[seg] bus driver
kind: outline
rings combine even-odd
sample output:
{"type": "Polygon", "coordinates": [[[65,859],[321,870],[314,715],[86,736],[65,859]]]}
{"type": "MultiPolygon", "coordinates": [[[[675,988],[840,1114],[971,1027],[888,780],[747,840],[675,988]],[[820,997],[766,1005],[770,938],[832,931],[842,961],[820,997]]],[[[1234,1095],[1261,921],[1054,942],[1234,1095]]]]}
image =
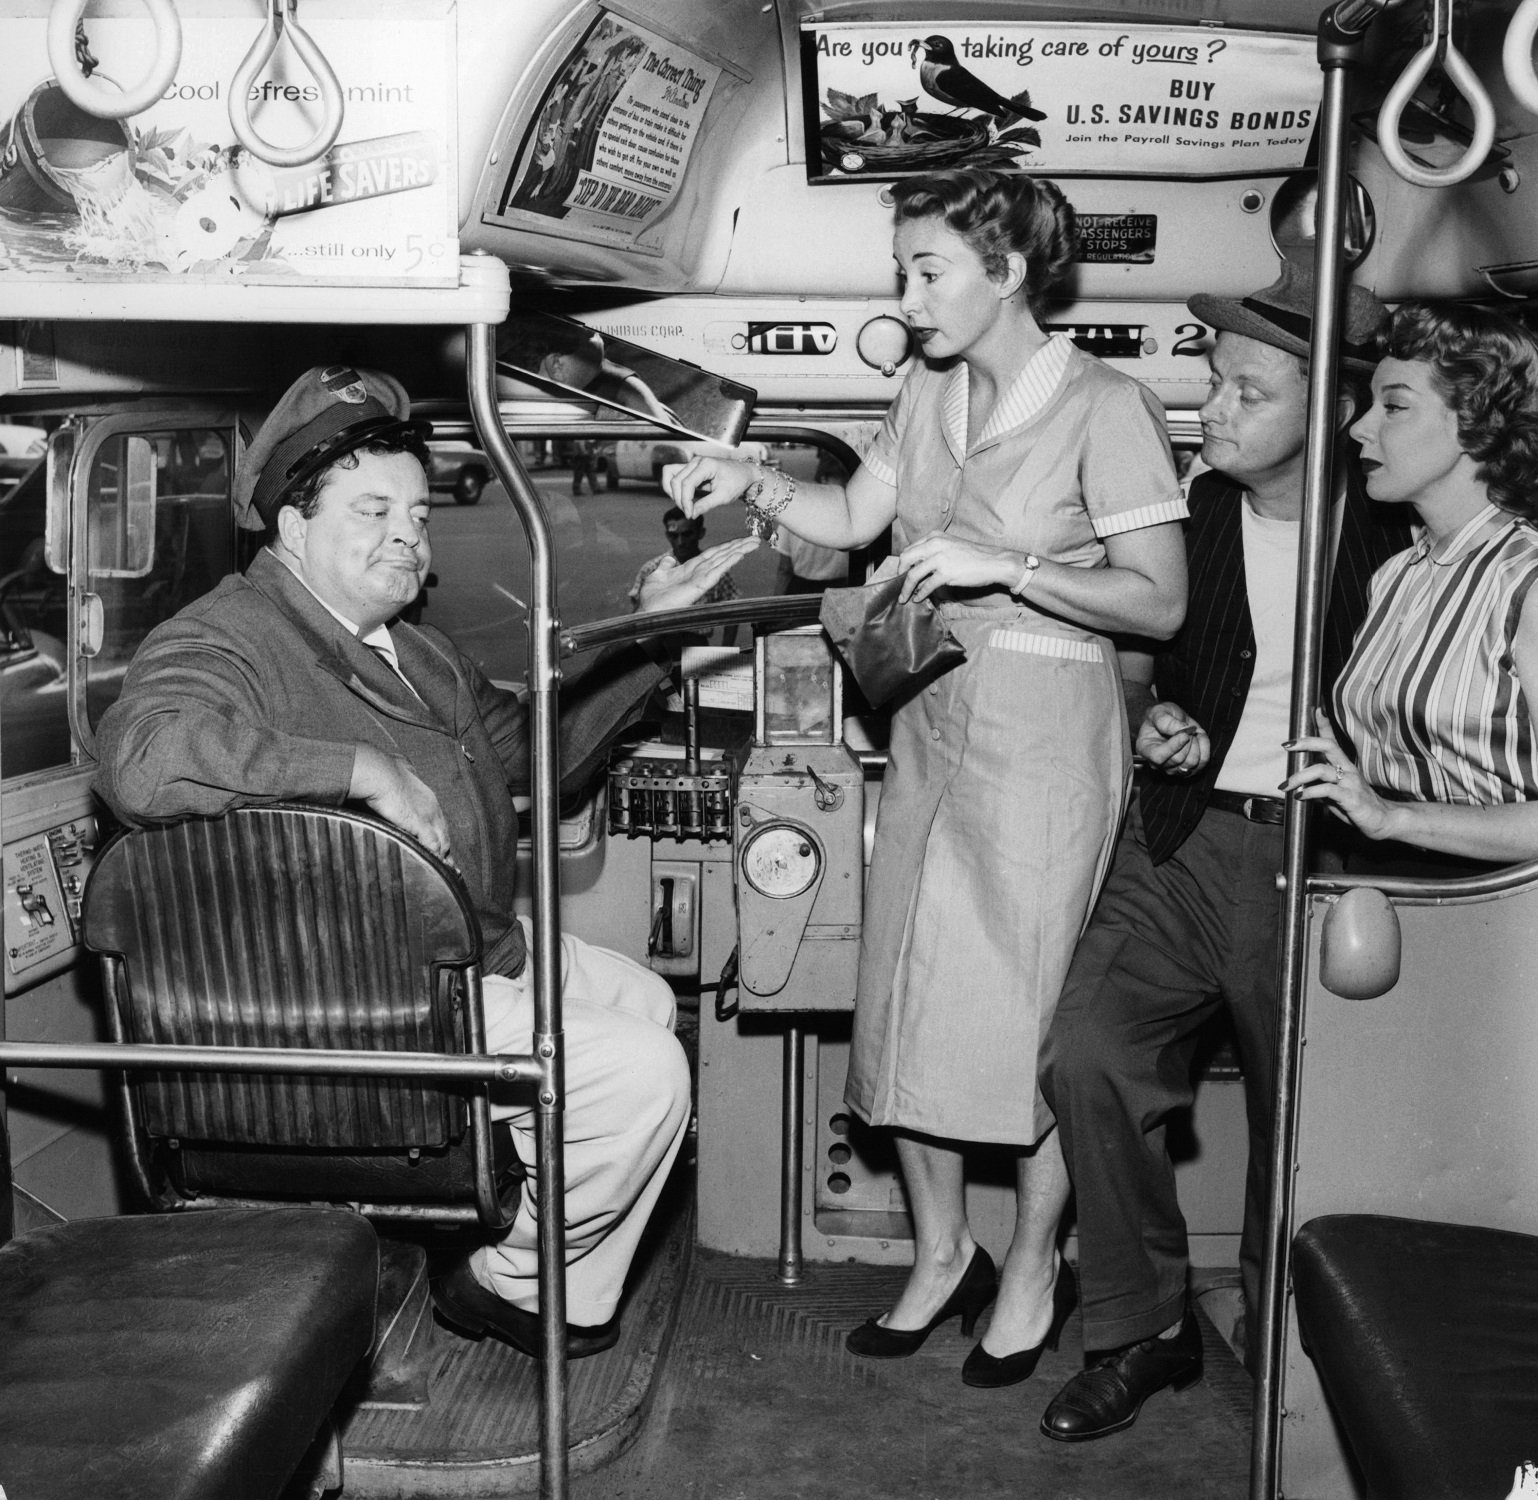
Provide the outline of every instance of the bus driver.
{"type": "MultiPolygon", "coordinates": [[[[244,575],[233,575],[147,636],[99,730],[97,791],[130,824],[219,815],[239,805],[285,800],[365,805],[459,867],[483,927],[487,1045],[492,1052],[528,1052],[534,1021],[525,924],[512,916],[518,824],[509,789],[528,777],[526,714],[517,696],[494,685],[438,631],[391,621],[416,597],[429,570],[427,451],[404,390],[391,376],[337,366],[308,370],[283,396],[244,457],[235,492],[243,524],[266,526],[266,543],[244,575]]],[[[581,1358],[618,1339],[616,1311],[631,1258],[688,1125],[691,1087],[684,1054],[671,1033],[673,998],[667,983],[627,957],[564,936],[561,950],[566,1063],[568,1355],[581,1358]]],[[[513,1224],[500,1242],[479,1248],[433,1285],[435,1303],[446,1322],[473,1338],[489,1334],[538,1357],[537,1232],[533,1183],[527,1183],[513,1224]]],[[[622,721],[662,675],[643,651],[604,658],[600,687],[567,696],[563,742],[579,703],[578,737],[622,721]]],[[[686,606],[708,591],[755,544],[744,538],[656,571],[638,604],[642,610],[686,606]]],[[[510,1118],[522,1159],[533,1173],[533,1111],[494,1102],[493,1118],[510,1118]]],[[[566,764],[576,764],[583,746],[565,745],[566,764]]]]}

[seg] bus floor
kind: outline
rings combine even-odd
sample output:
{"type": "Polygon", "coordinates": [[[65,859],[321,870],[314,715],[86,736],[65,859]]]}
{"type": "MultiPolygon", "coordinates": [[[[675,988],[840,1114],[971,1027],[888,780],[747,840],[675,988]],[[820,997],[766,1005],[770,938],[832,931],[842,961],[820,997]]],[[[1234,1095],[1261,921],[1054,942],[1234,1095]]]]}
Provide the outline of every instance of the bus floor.
{"type": "MultiPolygon", "coordinates": [[[[959,1369],[970,1346],[954,1320],[937,1331],[914,1357],[891,1361],[860,1360],[843,1349],[848,1330],[894,1300],[906,1272],[886,1265],[809,1264],[797,1286],[782,1285],[772,1260],[739,1258],[693,1246],[692,1168],[681,1162],[632,1273],[620,1346],[569,1366],[570,1500],[1019,1500],[1200,1500],[1244,1494],[1247,1483],[1252,1385],[1207,1313],[1222,1303],[1206,1295],[1197,1301],[1206,1357],[1204,1378],[1184,1391],[1158,1393],[1129,1430],[1090,1444],[1062,1445],[1039,1434],[1040,1412],[1083,1360],[1079,1319],[1071,1318],[1059,1350],[1044,1357],[1033,1379],[1011,1388],[983,1391],[962,1385],[959,1369]]],[[[539,1394],[537,1365],[492,1340],[471,1344],[435,1326],[430,1400],[419,1409],[360,1410],[343,1422],[344,1500],[495,1500],[538,1489],[539,1394]]]]}
{"type": "Polygon", "coordinates": [[[903,1271],[850,1264],[811,1266],[795,1288],[779,1284],[773,1263],[696,1250],[670,1350],[658,1377],[648,1418],[632,1446],[605,1468],[572,1480],[572,1500],[960,1500],[1158,1500],[1162,1497],[1231,1497],[1244,1493],[1248,1475],[1251,1384],[1229,1348],[1203,1317],[1207,1374],[1197,1386],[1152,1397],[1132,1429],[1092,1444],[1062,1445],[1039,1434],[1040,1414],[1054,1392],[1081,1365],[1078,1319],[1029,1382],[999,1391],[964,1387],[959,1368],[970,1346],[954,1322],[940,1328],[912,1358],[878,1362],[851,1357],[842,1345],[849,1329],[894,1299],[903,1271]]]}
{"type": "MultiPolygon", "coordinates": [[[[906,1271],[892,1266],[808,1263],[798,1285],[784,1286],[771,1260],[746,1259],[694,1247],[693,1158],[687,1145],[632,1270],[624,1310],[624,1335],[616,1349],[569,1366],[570,1500],[1013,1500],[1160,1500],[1164,1497],[1232,1497],[1246,1491],[1252,1383],[1223,1337],[1234,1317],[1233,1274],[1206,1274],[1197,1287],[1207,1366],[1203,1380],[1186,1390],[1154,1395],[1130,1430],[1093,1443],[1063,1446],[1039,1434],[1041,1410],[1083,1361],[1079,1317],[1028,1382],[998,1391],[963,1386],[959,1369],[971,1344],[950,1321],[910,1359],[870,1362],[844,1350],[847,1331],[894,1301],[906,1271]]],[[[537,1365],[493,1340],[470,1343],[434,1326],[429,1399],[416,1409],[362,1409],[342,1421],[346,1500],[423,1500],[432,1495],[477,1500],[534,1492],[538,1486],[539,1390],[537,1365]]],[[[433,1261],[454,1253],[452,1235],[428,1246],[433,1261]]],[[[679,1033],[689,1048],[695,1018],[685,1011],[679,1033]]]]}

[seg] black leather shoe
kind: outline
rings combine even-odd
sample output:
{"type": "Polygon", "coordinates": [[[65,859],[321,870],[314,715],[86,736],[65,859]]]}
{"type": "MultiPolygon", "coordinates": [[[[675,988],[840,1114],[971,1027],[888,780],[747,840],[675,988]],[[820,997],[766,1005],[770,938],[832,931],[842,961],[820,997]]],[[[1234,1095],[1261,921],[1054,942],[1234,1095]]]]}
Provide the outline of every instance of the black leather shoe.
{"type": "Polygon", "coordinates": [[[926,1325],[913,1330],[891,1329],[872,1317],[846,1336],[846,1348],[852,1353],[871,1358],[895,1358],[909,1356],[919,1349],[936,1327],[951,1317],[960,1314],[963,1335],[970,1336],[981,1313],[997,1293],[997,1277],[995,1265],[987,1251],[978,1245],[960,1282],[937,1313],[926,1325]]]}
{"type": "Polygon", "coordinates": [[[962,1367],[962,1383],[975,1388],[1000,1388],[1023,1382],[1033,1374],[1043,1353],[1057,1350],[1062,1331],[1077,1304],[1077,1287],[1073,1271],[1064,1261],[1060,1266],[1053,1290],[1052,1320],[1046,1338],[1037,1345],[1002,1356],[993,1356],[979,1343],[972,1349],[962,1367]]]}
{"type": "MultiPolygon", "coordinates": [[[[486,1290],[471,1274],[467,1257],[431,1283],[432,1300],[440,1321],[461,1335],[477,1342],[489,1334],[532,1358],[541,1359],[540,1319],[538,1315],[517,1307],[486,1290]]],[[[604,1324],[589,1326],[567,1324],[567,1359],[579,1359],[604,1351],[617,1343],[621,1324],[617,1315],[604,1324]]]]}
{"type": "Polygon", "coordinates": [[[1200,1378],[1202,1371],[1202,1338],[1193,1312],[1188,1310],[1174,1339],[1152,1337],[1099,1355],[1090,1366],[1072,1378],[1050,1403],[1041,1420],[1041,1431],[1049,1438],[1066,1442],[1086,1441],[1109,1435],[1132,1425],[1147,1397],[1168,1386],[1178,1390],[1200,1378]]]}

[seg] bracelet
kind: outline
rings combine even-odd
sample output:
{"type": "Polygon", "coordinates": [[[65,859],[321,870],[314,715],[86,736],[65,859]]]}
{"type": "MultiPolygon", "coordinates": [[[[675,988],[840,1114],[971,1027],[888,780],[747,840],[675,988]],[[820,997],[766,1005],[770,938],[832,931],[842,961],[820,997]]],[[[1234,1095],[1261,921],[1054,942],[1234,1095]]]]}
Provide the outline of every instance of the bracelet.
{"type": "Polygon", "coordinates": [[[746,512],[746,528],[749,535],[773,545],[777,535],[776,519],[792,501],[796,492],[796,481],[779,470],[768,470],[757,466],[758,477],[742,495],[746,512]]]}

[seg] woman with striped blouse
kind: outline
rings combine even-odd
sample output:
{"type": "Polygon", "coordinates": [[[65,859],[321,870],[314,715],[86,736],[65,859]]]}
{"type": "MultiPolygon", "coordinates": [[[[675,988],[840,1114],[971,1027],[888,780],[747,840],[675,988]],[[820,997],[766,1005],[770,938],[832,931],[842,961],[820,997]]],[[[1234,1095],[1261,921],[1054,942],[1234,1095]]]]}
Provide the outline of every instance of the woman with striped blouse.
{"type": "Polygon", "coordinates": [[[1378,502],[1413,505],[1423,528],[1415,545],[1384,563],[1373,579],[1369,609],[1335,693],[1336,717],[1356,755],[1343,751],[1321,713],[1319,733],[1286,746],[1324,756],[1282,784],[1307,800],[1324,800],[1368,838],[1496,864],[1538,858],[1538,738],[1524,684],[1538,683],[1538,529],[1538,339],[1506,317],[1455,305],[1405,304],[1394,315],[1373,384],[1373,406],[1354,426],[1369,495],[1378,502]]]}

